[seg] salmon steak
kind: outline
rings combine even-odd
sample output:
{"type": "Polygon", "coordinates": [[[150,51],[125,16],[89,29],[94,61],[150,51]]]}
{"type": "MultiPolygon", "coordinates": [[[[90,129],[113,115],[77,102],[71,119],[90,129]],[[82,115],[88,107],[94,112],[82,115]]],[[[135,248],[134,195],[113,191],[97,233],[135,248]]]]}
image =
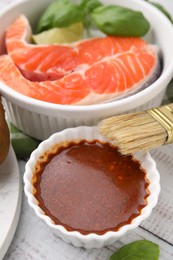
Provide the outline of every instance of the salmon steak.
{"type": "Polygon", "coordinates": [[[133,94],[145,88],[155,81],[160,76],[161,68],[157,46],[148,43],[141,38],[137,37],[116,37],[110,36],[91,38],[68,44],[36,45],[31,43],[32,30],[29,22],[26,16],[20,14],[7,29],[5,37],[5,41],[7,53],[0,57],[0,80],[5,84],[16,91],[29,97],[48,102],[66,105],[87,105],[113,101],[133,94]]]}

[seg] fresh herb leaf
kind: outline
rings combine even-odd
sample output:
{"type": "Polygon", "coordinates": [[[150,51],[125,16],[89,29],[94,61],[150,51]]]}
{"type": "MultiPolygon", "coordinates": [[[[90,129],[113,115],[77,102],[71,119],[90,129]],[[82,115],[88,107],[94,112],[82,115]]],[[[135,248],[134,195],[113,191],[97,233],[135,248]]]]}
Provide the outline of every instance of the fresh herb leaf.
{"type": "Polygon", "coordinates": [[[164,14],[166,15],[169,20],[173,23],[173,19],[166,9],[161,5],[158,3],[152,2],[147,0],[145,1],[151,4],[157,8],[164,14]]]}
{"type": "Polygon", "coordinates": [[[14,124],[9,123],[10,131],[10,138],[12,146],[16,155],[17,159],[25,159],[29,157],[32,151],[36,149],[38,146],[40,142],[40,141],[25,134],[20,130],[13,125],[14,124]]]}
{"type": "Polygon", "coordinates": [[[92,26],[92,19],[91,15],[90,15],[92,11],[96,8],[103,5],[102,4],[100,1],[96,0],[81,0],[80,5],[80,6],[83,10],[84,14],[84,20],[83,18],[84,26],[87,30],[88,29],[92,26]]]}
{"type": "Polygon", "coordinates": [[[50,28],[50,27],[53,22],[53,18],[56,11],[58,10],[59,6],[66,4],[70,3],[69,2],[69,0],[65,1],[67,0],[58,0],[60,1],[56,1],[49,5],[48,7],[43,13],[39,19],[37,26],[37,33],[39,33],[45,30],[51,29],[50,28]]]}
{"type": "Polygon", "coordinates": [[[134,36],[139,37],[145,35],[148,31],[150,27],[149,23],[143,15],[142,12],[132,10],[128,8],[123,7],[114,5],[109,5],[107,6],[101,6],[94,9],[91,15],[92,15],[96,27],[106,34],[108,35],[119,36],[134,36]]]}
{"type": "Polygon", "coordinates": [[[140,241],[136,241],[123,246],[115,253],[110,257],[110,260],[158,260],[159,258],[159,246],[156,244],[150,241],[146,240],[138,240],[140,241]]]}
{"type": "Polygon", "coordinates": [[[43,13],[38,22],[37,31],[37,33],[56,27],[60,28],[69,26],[75,23],[83,21],[83,10],[77,5],[70,3],[70,1],[68,0],[58,0],[49,5],[45,12],[43,13]]]}
{"type": "Polygon", "coordinates": [[[57,0],[49,5],[45,12],[43,13],[38,22],[36,34],[56,27],[60,28],[64,28],[76,23],[82,22],[89,35],[89,30],[91,27],[95,27],[100,30],[104,33],[108,35],[119,36],[135,36],[139,37],[144,35],[149,31],[150,25],[141,12],[132,10],[128,8],[123,7],[114,5],[104,5],[98,0],[80,0],[79,4],[74,4],[69,0],[57,0]]]}
{"type": "Polygon", "coordinates": [[[166,92],[167,99],[165,100],[164,104],[167,104],[169,101],[169,103],[173,103],[173,78],[168,85],[166,92]]]}
{"type": "Polygon", "coordinates": [[[96,0],[81,0],[80,5],[84,10],[85,8],[85,11],[89,13],[90,12],[94,10],[96,8],[103,5],[100,1],[96,0]]]}

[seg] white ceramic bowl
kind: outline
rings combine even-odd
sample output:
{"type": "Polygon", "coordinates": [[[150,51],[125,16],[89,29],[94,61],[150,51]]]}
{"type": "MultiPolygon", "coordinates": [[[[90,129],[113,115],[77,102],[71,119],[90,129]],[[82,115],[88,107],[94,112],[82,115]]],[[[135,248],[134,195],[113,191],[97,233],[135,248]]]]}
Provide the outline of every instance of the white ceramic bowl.
{"type": "MultiPolygon", "coordinates": [[[[126,112],[146,109],[160,105],[163,99],[167,86],[173,75],[173,29],[172,25],[166,17],[157,9],[153,6],[141,0],[102,0],[103,3],[110,4],[117,4],[142,11],[145,16],[149,21],[152,29],[147,37],[159,46],[163,59],[163,70],[160,77],[149,87],[136,94],[120,100],[103,104],[90,105],[86,106],[73,106],[48,103],[33,99],[22,95],[14,91],[10,88],[1,83],[0,84],[0,92],[5,99],[4,102],[8,118],[11,122],[25,133],[38,139],[43,140],[52,134],[65,128],[83,125],[94,125],[103,118],[126,112]]],[[[25,14],[29,19],[33,27],[37,19],[44,9],[53,0],[23,0],[12,4],[8,7],[0,11],[0,51],[1,55],[5,51],[4,42],[4,33],[9,24],[21,13],[25,14]]]]}
{"type": "Polygon", "coordinates": [[[37,201],[33,194],[32,178],[36,163],[39,158],[43,154],[56,144],[60,144],[64,142],[68,142],[76,140],[86,140],[90,141],[95,140],[105,141],[105,139],[98,134],[96,127],[80,126],[82,127],[70,128],[54,134],[46,140],[42,142],[36,150],[32,153],[30,158],[26,165],[24,176],[24,190],[27,197],[29,205],[32,207],[38,217],[44,221],[53,231],[57,236],[62,238],[65,242],[71,243],[75,246],[79,247],[92,248],[98,248],[109,245],[118,239],[123,235],[129,231],[139,226],[141,222],[145,219],[151,214],[152,210],[156,205],[158,200],[158,196],[160,191],[160,178],[154,161],[151,157],[149,153],[144,153],[136,154],[134,157],[138,159],[143,167],[146,171],[146,177],[150,183],[148,189],[150,194],[147,199],[147,204],[142,210],[140,215],[133,219],[131,223],[123,226],[116,232],[110,231],[102,235],[91,233],[87,235],[83,235],[77,231],[67,231],[63,226],[54,224],[50,217],[46,216],[42,210],[38,205],[37,201]]]}

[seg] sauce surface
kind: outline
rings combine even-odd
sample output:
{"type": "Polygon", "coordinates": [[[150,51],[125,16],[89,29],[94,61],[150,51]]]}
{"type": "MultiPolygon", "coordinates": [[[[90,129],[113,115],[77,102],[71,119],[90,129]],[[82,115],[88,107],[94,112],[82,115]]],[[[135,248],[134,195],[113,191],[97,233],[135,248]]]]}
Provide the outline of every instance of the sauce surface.
{"type": "Polygon", "coordinates": [[[142,208],[147,205],[147,198],[149,195],[148,187],[149,183],[146,177],[146,173],[138,161],[134,160],[132,156],[123,156],[118,152],[116,148],[107,143],[101,143],[96,140],[90,143],[84,140],[79,143],[71,143],[66,147],[60,147],[44,156],[37,164],[33,179],[34,195],[38,201],[39,205],[42,209],[56,224],[60,224],[70,231],[76,230],[84,234],[94,233],[101,234],[111,230],[117,230],[122,226],[131,222],[136,216],[140,215],[142,208]]]}

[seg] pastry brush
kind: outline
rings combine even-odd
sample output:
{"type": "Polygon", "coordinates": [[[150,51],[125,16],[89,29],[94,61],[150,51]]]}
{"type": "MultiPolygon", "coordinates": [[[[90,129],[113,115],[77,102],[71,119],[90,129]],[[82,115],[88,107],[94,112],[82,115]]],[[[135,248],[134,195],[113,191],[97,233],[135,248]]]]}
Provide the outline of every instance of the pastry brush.
{"type": "Polygon", "coordinates": [[[163,106],[143,111],[127,114],[115,116],[102,120],[98,125],[98,129],[100,134],[104,136],[115,144],[116,144],[122,154],[129,154],[134,153],[140,151],[147,151],[154,148],[173,142],[173,104],[169,104],[163,106]]]}

